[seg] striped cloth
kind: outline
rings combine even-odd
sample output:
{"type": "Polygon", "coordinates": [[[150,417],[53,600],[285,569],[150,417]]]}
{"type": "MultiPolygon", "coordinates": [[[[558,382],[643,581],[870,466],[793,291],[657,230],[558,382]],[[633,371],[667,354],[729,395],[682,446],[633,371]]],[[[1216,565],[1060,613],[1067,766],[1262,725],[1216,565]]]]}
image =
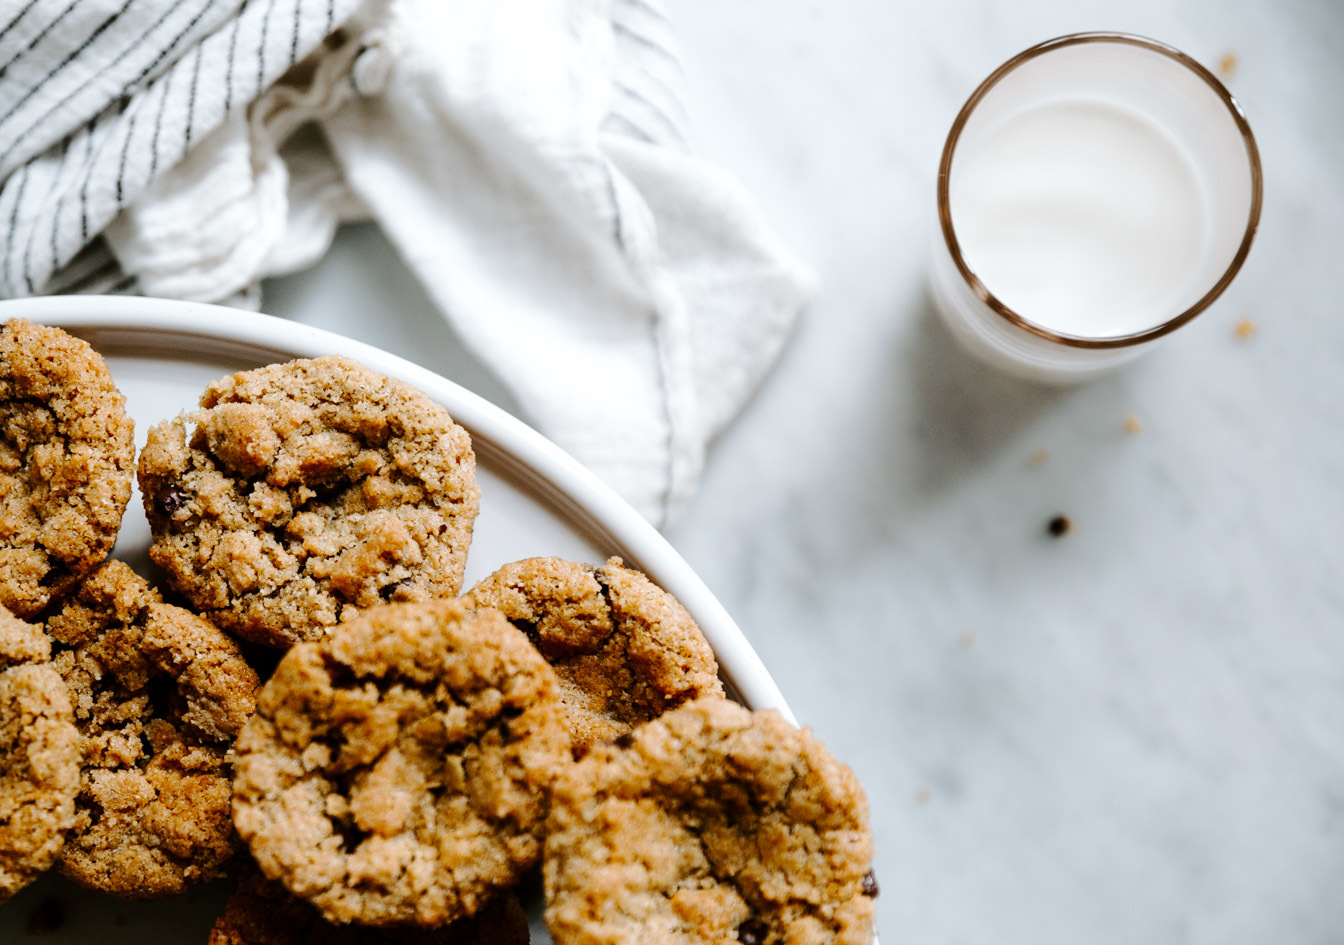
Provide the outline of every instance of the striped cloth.
{"type": "Polygon", "coordinates": [[[706,447],[756,388],[814,290],[812,276],[778,241],[739,183],[694,152],[676,37],[660,0],[15,0],[0,15],[0,298],[45,293],[133,293],[257,306],[261,279],[307,266],[323,254],[341,221],[370,217],[380,225],[464,341],[501,376],[536,425],[611,483],[656,524],[666,523],[685,505],[699,481],[706,447]]]}
{"type": "Polygon", "coordinates": [[[0,231],[4,234],[0,297],[65,292],[123,292],[133,289],[135,276],[125,276],[102,244],[90,242],[163,171],[178,163],[191,146],[253,100],[355,10],[356,0],[49,0],[10,3],[0,30],[0,177],[6,178],[0,196],[0,231]]]}

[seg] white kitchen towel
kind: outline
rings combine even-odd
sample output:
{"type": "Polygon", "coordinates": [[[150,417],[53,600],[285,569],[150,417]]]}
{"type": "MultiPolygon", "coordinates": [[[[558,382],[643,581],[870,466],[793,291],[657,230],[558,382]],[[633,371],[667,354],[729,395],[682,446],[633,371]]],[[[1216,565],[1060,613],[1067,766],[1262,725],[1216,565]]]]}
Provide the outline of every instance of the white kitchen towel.
{"type": "Polygon", "coordinates": [[[692,152],[680,63],[671,26],[658,0],[207,0],[104,2],[97,0],[27,0],[0,37],[0,234],[6,233],[0,293],[10,296],[53,291],[128,291],[212,301],[254,298],[259,279],[309,264],[323,253],[340,221],[369,216],[380,224],[465,342],[500,374],[536,425],[603,477],[658,525],[682,508],[698,483],[706,447],[756,388],[814,291],[811,275],[779,242],[739,183],[692,152]]]}

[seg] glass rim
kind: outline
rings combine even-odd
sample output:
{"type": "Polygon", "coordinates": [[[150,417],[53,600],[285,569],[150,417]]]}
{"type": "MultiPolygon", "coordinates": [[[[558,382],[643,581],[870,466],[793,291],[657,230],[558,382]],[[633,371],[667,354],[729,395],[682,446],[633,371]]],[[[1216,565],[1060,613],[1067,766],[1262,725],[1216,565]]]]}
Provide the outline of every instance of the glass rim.
{"type": "Polygon", "coordinates": [[[957,114],[943,148],[939,168],[937,188],[938,215],[943,238],[960,275],[977,298],[1006,321],[1047,341],[1079,348],[1122,348],[1159,338],[1183,326],[1211,305],[1234,279],[1246,259],[1258,227],[1262,203],[1263,176],[1259,150],[1241,105],[1216,76],[1193,58],[1170,45],[1139,35],[1119,32],[1099,31],[1068,34],[1047,40],[1014,55],[989,75],[974,91],[957,114]],[[1028,320],[993,294],[964,259],[952,220],[949,192],[952,160],[962,131],[977,106],[1003,78],[1031,60],[1057,49],[1091,43],[1111,43],[1134,46],[1165,56],[1185,67],[1213,90],[1240,131],[1246,151],[1251,179],[1251,205],[1244,235],[1228,267],[1208,291],[1184,311],[1149,329],[1117,336],[1089,337],[1057,332],[1028,320]]]}

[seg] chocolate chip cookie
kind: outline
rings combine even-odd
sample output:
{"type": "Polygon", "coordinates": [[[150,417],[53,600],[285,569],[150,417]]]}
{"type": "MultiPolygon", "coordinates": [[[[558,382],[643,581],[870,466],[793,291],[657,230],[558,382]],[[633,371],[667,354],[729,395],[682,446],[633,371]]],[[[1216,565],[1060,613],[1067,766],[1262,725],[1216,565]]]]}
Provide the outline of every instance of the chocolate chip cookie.
{"type": "Polygon", "coordinates": [[[112,549],[130,493],[134,451],[132,423],[103,359],[85,342],[55,328],[12,319],[0,326],[0,603],[21,617],[32,618],[102,562],[112,549]]]}
{"type": "Polygon", "coordinates": [[[220,876],[237,846],[230,818],[230,784],[225,752],[253,709],[259,680],[229,636],[185,609],[169,605],[125,564],[114,560],[103,565],[47,624],[53,643],[53,664],[69,687],[82,743],[82,771],[75,829],[61,856],[61,871],[82,885],[129,899],[148,899],[174,894],[195,883],[220,876]]]}
{"type": "Polygon", "coordinates": [[[250,640],[277,647],[320,638],[336,624],[375,604],[450,597],[458,593],[479,499],[469,435],[425,394],[343,357],[326,357],[274,365],[220,379],[205,390],[198,411],[152,428],[139,465],[140,483],[153,533],[150,557],[166,571],[170,584],[220,627],[250,640]]]}
{"type": "Polygon", "coordinates": [[[264,873],[315,905],[335,923],[442,925],[478,911],[499,889],[511,885],[539,856],[551,781],[571,756],[554,673],[522,634],[494,610],[471,610],[452,600],[376,607],[335,628],[327,639],[292,647],[259,694],[257,710],[235,745],[234,820],[264,873]]]}
{"type": "Polygon", "coordinates": [[[75,819],[75,799],[79,783],[80,742],[65,684],[49,664],[50,646],[41,629],[21,621],[0,605],[0,903],[55,863],[75,819]]]}
{"type": "Polygon", "coordinates": [[[853,774],[806,731],[795,729],[774,712],[755,713],[725,700],[697,700],[640,727],[619,744],[600,745],[560,777],[556,786],[545,848],[546,919],[557,945],[629,942],[660,945],[741,941],[764,945],[869,945],[872,935],[874,885],[867,881],[872,853],[865,798],[853,774]]]}
{"type": "Polygon", "coordinates": [[[238,884],[212,929],[207,945],[527,945],[529,938],[528,923],[518,898],[512,891],[506,891],[492,899],[476,914],[439,929],[425,929],[403,926],[384,929],[327,923],[313,906],[294,897],[279,883],[268,881],[254,873],[248,873],[238,884]]]}
{"type": "Polygon", "coordinates": [[[462,595],[465,603],[499,609],[515,626],[524,631],[556,671],[576,754],[581,755],[593,744],[616,737],[678,705],[699,697],[724,695],[714,655],[702,632],[682,606],[640,572],[622,567],[618,557],[599,568],[554,558],[533,558],[506,565],[462,595]]]}

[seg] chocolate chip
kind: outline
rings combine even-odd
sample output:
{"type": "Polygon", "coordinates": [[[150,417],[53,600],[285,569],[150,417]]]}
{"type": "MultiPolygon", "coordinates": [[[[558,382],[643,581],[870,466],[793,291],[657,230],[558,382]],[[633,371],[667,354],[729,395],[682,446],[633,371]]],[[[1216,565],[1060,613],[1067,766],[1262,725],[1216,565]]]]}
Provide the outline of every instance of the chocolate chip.
{"type": "Polygon", "coordinates": [[[870,898],[877,898],[880,894],[880,887],[873,872],[871,870],[862,878],[862,894],[870,898]]]}
{"type": "Polygon", "coordinates": [[[157,493],[155,497],[155,509],[162,518],[170,518],[186,504],[187,495],[175,485],[170,485],[157,493]]]}
{"type": "Polygon", "coordinates": [[[393,601],[397,593],[409,587],[411,583],[409,579],[405,579],[384,586],[379,589],[379,596],[385,601],[389,602],[393,601]]]}
{"type": "Polygon", "coordinates": [[[751,918],[742,923],[738,928],[738,940],[745,945],[764,945],[769,934],[769,927],[761,919],[751,918]]]}
{"type": "Polygon", "coordinates": [[[621,749],[627,749],[633,746],[634,742],[634,738],[633,734],[629,732],[625,732],[613,739],[612,744],[621,749]]]}
{"type": "Polygon", "coordinates": [[[1047,524],[1046,530],[1049,535],[1056,538],[1061,537],[1070,531],[1072,526],[1071,520],[1066,516],[1061,514],[1053,517],[1047,524]]]}
{"type": "Polygon", "coordinates": [[[50,933],[58,930],[63,925],[65,918],[65,910],[63,905],[59,900],[52,898],[46,898],[39,903],[29,915],[26,926],[27,935],[33,936],[50,933]]]}

